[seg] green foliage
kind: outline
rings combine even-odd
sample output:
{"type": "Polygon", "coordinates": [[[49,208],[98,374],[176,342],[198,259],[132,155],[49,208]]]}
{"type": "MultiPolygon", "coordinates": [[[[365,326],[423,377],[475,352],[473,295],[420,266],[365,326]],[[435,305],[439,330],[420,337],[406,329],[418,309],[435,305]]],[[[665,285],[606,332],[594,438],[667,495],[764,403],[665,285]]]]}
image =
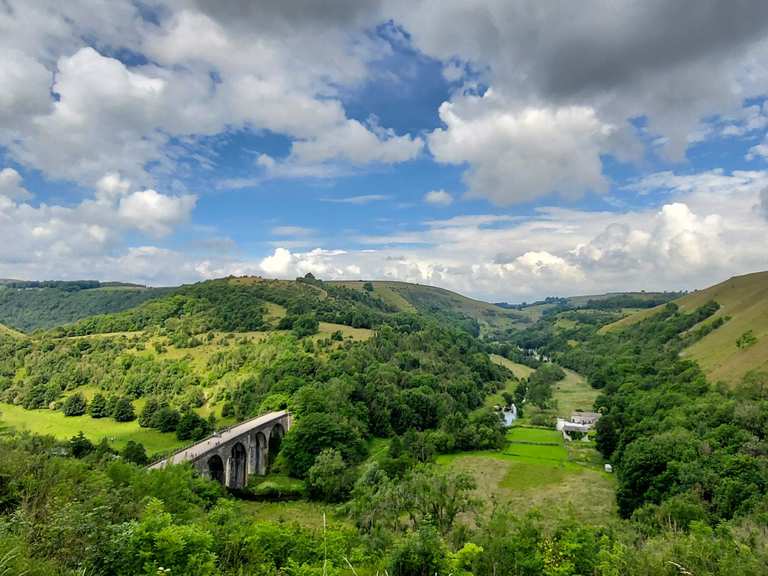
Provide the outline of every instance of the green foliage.
{"type": "Polygon", "coordinates": [[[353,471],[344,461],[340,452],[332,448],[327,448],[318,455],[307,473],[307,486],[310,497],[329,502],[340,502],[346,500],[351,490],[355,480],[353,471]]]}
{"type": "Polygon", "coordinates": [[[209,435],[212,431],[209,422],[204,418],[191,411],[187,411],[181,415],[176,426],[176,435],[179,440],[188,440],[197,441],[209,435]]]}
{"type": "Polygon", "coordinates": [[[87,407],[87,403],[84,396],[78,392],[67,397],[63,404],[62,409],[65,416],[80,416],[86,413],[87,407]]]}
{"type": "Polygon", "coordinates": [[[736,344],[739,349],[745,349],[750,347],[757,343],[758,340],[751,329],[745,332],[737,339],[736,344]]]}
{"type": "Polygon", "coordinates": [[[112,415],[115,420],[119,422],[128,422],[134,420],[136,417],[131,399],[127,397],[121,397],[116,400],[112,409],[112,415]]]}
{"type": "Polygon", "coordinates": [[[46,329],[73,322],[94,315],[118,312],[132,308],[152,299],[159,298],[168,293],[168,289],[145,288],[141,287],[103,287],[97,282],[67,283],[26,283],[0,286],[0,323],[28,332],[40,329],[46,329]]]}
{"type": "Polygon", "coordinates": [[[125,460],[142,466],[148,464],[149,460],[144,447],[142,444],[129,440],[126,445],[121,454],[125,460]]]}
{"type": "Polygon", "coordinates": [[[101,393],[96,393],[93,397],[88,407],[88,410],[91,417],[97,419],[109,416],[109,413],[107,407],[107,398],[101,393]]]}
{"type": "Polygon", "coordinates": [[[434,528],[426,526],[415,532],[410,533],[398,544],[390,555],[389,562],[389,572],[394,576],[430,576],[446,574],[448,566],[446,560],[446,552],[445,545],[434,528]]]}
{"type": "Polygon", "coordinates": [[[287,463],[289,472],[296,477],[304,478],[315,462],[316,457],[325,449],[339,449],[344,459],[351,463],[358,463],[367,455],[367,449],[360,432],[351,425],[334,415],[318,412],[308,414],[300,418],[294,425],[286,436],[282,446],[282,453],[287,463]]]}
{"type": "Polygon", "coordinates": [[[292,321],[292,333],[297,338],[303,338],[317,333],[319,328],[319,322],[313,314],[303,314],[292,321]]]}
{"type": "Polygon", "coordinates": [[[91,441],[86,438],[82,431],[79,434],[71,438],[69,442],[69,452],[76,458],[82,458],[93,452],[94,446],[91,441]]]}

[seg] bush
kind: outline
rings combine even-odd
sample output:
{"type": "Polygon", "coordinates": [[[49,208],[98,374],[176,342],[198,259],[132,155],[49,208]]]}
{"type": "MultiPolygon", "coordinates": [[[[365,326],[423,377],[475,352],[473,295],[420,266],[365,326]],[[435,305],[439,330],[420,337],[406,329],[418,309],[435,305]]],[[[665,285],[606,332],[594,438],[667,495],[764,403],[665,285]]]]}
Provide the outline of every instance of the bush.
{"type": "Polygon", "coordinates": [[[94,448],[93,443],[89,439],[85,437],[84,433],[81,430],[77,435],[71,438],[69,442],[69,449],[71,454],[76,458],[82,458],[92,452],[94,448]]]}
{"type": "Polygon", "coordinates": [[[63,412],[65,416],[79,416],[85,414],[87,409],[87,403],[83,395],[78,392],[67,397],[63,404],[63,412]]]}
{"type": "Polygon", "coordinates": [[[196,441],[201,439],[208,435],[211,431],[208,421],[195,413],[191,411],[187,411],[180,418],[176,427],[176,435],[179,440],[192,440],[196,441]]]}
{"type": "Polygon", "coordinates": [[[151,427],[159,430],[162,432],[172,432],[176,430],[180,417],[180,413],[176,410],[167,406],[164,406],[157,410],[151,420],[151,427]]]}
{"type": "Polygon", "coordinates": [[[92,399],[89,406],[89,412],[92,418],[98,419],[99,418],[103,418],[109,416],[107,401],[104,395],[100,393],[96,393],[92,399]]]}
{"type": "Polygon", "coordinates": [[[307,475],[307,486],[310,497],[328,502],[340,502],[347,499],[354,484],[354,475],[350,467],[346,465],[339,451],[330,447],[322,451],[316,458],[307,475]]]}
{"type": "Polygon", "coordinates": [[[119,422],[128,422],[133,420],[136,418],[132,402],[129,397],[120,397],[115,403],[113,413],[113,418],[119,422]]]}
{"type": "Polygon", "coordinates": [[[122,457],[126,460],[142,466],[147,464],[149,460],[144,447],[143,444],[129,440],[126,445],[122,453],[122,457]]]}
{"type": "Polygon", "coordinates": [[[292,324],[292,332],[295,337],[299,338],[303,338],[317,333],[319,328],[319,323],[316,317],[311,314],[306,314],[295,319],[292,324]]]}

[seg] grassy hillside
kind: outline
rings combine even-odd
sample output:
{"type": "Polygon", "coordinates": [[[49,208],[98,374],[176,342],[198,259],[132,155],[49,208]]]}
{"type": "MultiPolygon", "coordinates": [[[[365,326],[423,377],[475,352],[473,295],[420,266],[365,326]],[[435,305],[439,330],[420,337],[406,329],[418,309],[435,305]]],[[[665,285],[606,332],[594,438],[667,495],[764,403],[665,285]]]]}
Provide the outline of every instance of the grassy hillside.
{"type": "MultiPolygon", "coordinates": [[[[768,271],[734,277],[714,286],[688,294],[674,301],[682,310],[690,312],[710,301],[716,301],[721,307],[711,320],[722,317],[727,321],[682,352],[684,356],[697,361],[712,381],[738,382],[749,370],[768,370],[768,271]],[[750,332],[754,338],[754,343],[748,336],[742,346],[737,345],[741,337],[750,332]]],[[[658,313],[664,306],[641,311],[608,326],[604,330],[615,330],[632,325],[658,313]]]]}
{"type": "Polygon", "coordinates": [[[525,326],[536,316],[526,311],[505,309],[493,304],[473,299],[442,288],[418,284],[392,281],[345,281],[328,283],[363,291],[367,283],[373,287],[373,293],[392,306],[403,312],[419,311],[457,321],[466,318],[476,323],[476,329],[479,334],[485,334],[493,331],[525,326]]]}

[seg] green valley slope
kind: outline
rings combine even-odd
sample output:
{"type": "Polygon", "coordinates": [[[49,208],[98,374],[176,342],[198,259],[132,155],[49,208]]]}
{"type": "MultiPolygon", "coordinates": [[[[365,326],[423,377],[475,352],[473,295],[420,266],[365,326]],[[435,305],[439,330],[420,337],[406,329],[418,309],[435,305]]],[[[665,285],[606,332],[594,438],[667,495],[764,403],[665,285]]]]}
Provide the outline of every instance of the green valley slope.
{"type": "Polygon", "coordinates": [[[455,320],[469,318],[477,323],[481,335],[494,330],[525,327],[535,319],[526,311],[506,309],[496,305],[467,297],[443,288],[419,284],[394,281],[341,281],[329,283],[363,291],[366,284],[373,285],[373,293],[389,304],[404,312],[418,311],[455,320]]]}
{"type": "MultiPolygon", "coordinates": [[[[682,309],[689,312],[710,301],[720,303],[720,309],[713,318],[725,318],[725,323],[685,350],[682,355],[698,362],[713,382],[722,381],[736,384],[749,370],[768,370],[768,272],[759,272],[732,278],[714,286],[690,293],[674,301],[682,309]],[[756,341],[750,345],[740,347],[737,343],[742,336],[751,331],[756,341]]],[[[636,313],[606,327],[605,330],[614,330],[634,324],[657,313],[663,307],[657,307],[636,313]]]]}

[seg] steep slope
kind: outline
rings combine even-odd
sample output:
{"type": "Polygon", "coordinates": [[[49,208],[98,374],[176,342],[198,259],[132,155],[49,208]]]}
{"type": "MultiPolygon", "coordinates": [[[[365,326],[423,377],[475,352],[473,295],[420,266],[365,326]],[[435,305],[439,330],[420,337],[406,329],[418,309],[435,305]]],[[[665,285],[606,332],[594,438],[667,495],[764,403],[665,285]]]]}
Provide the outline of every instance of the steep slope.
{"type": "MultiPolygon", "coordinates": [[[[721,317],[727,320],[722,326],[714,330],[683,352],[685,356],[698,362],[712,381],[738,382],[750,370],[768,370],[768,271],[735,277],[708,288],[690,293],[673,301],[685,311],[691,311],[710,301],[716,301],[721,307],[712,320],[721,317]],[[751,333],[752,337],[744,336],[751,333]]],[[[641,311],[608,326],[605,330],[614,330],[634,324],[659,312],[664,306],[641,311]]]]}
{"type": "Polygon", "coordinates": [[[2,324],[0,324],[0,336],[22,337],[25,335],[17,331],[2,324]]]}

